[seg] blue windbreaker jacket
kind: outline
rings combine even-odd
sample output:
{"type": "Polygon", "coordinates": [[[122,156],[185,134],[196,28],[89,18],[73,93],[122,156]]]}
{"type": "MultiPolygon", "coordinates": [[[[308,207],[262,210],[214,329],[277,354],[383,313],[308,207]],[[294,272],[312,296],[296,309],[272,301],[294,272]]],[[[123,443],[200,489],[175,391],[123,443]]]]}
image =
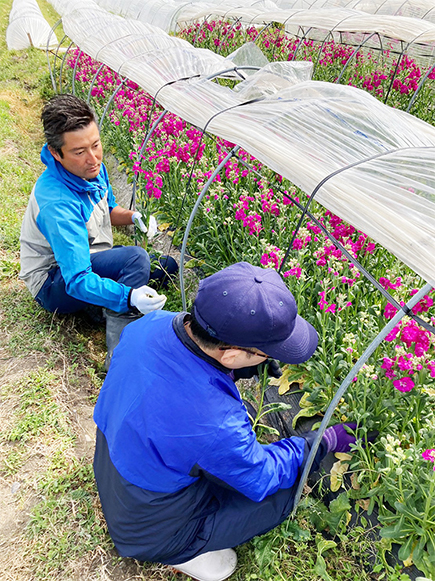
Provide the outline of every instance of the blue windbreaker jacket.
{"type": "Polygon", "coordinates": [[[106,168],[103,163],[99,175],[94,179],[87,181],[67,171],[49,152],[47,145],[43,146],[40,159],[47,167],[35,184],[23,221],[20,240],[21,246],[21,276],[32,295],[36,296],[47,278],[47,273],[58,265],[65,281],[68,294],[80,300],[121,312],[128,310],[128,295],[131,288],[107,278],[103,278],[92,272],[90,253],[111,249],[113,244],[110,220],[110,212],[117,205],[109,181],[106,168]]]}
{"type": "Polygon", "coordinates": [[[129,482],[140,488],[158,493],[176,493],[195,483],[202,470],[257,502],[281,488],[290,488],[294,483],[304,458],[305,440],[296,436],[268,445],[259,444],[251,427],[246,410],[236,386],[229,376],[192,353],[177,336],[172,325],[175,314],[163,311],[156,311],[127,326],[115,351],[110,368],[94,411],[94,420],[105,436],[111,460],[121,476],[129,482]]]}

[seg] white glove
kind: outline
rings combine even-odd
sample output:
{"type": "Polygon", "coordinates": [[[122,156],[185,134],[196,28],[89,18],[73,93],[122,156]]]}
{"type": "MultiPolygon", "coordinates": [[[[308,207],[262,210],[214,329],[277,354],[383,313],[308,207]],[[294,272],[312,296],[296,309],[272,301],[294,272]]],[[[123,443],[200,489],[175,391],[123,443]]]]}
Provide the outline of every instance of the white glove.
{"type": "MultiPolygon", "coordinates": [[[[137,225],[142,232],[145,233],[147,232],[147,228],[143,221],[143,220],[142,216],[140,212],[137,211],[133,213],[131,217],[132,221],[133,224],[137,223],[137,225]]],[[[148,236],[149,238],[149,233],[148,236]]]]}
{"type": "Polygon", "coordinates": [[[153,215],[151,215],[149,220],[148,231],[147,237],[149,241],[157,234],[158,229],[158,225],[156,219],[153,215]]]}
{"type": "Polygon", "coordinates": [[[147,314],[153,311],[162,309],[166,301],[167,297],[163,295],[159,295],[156,290],[146,285],[144,285],[136,289],[133,289],[130,296],[130,304],[138,309],[142,314],[147,314]]]}

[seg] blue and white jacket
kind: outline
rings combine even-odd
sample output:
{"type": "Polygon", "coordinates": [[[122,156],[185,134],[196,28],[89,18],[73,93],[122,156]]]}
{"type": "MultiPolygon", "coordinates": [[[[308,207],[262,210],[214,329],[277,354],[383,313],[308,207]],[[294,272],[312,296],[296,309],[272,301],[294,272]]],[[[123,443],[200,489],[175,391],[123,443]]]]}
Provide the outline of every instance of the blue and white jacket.
{"type": "Polygon", "coordinates": [[[128,310],[128,297],[130,288],[107,278],[102,278],[92,271],[90,254],[112,248],[113,243],[110,214],[116,203],[104,163],[97,177],[87,181],[67,171],[49,152],[47,145],[43,146],[40,159],[47,167],[43,174],[39,177],[31,194],[22,225],[20,240],[21,248],[21,270],[20,275],[34,298],[38,293],[52,268],[58,266],[65,281],[68,294],[80,300],[121,312],[128,310]]]}

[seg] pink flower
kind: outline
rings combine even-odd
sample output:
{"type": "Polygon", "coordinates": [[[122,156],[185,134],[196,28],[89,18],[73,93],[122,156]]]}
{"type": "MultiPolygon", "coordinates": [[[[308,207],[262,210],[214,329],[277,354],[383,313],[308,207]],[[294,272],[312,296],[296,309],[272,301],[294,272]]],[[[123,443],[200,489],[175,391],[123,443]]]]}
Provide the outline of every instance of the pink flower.
{"type": "Polygon", "coordinates": [[[397,313],[398,309],[389,303],[388,303],[385,308],[384,311],[384,317],[389,320],[393,318],[396,313],[397,313]]]}
{"type": "Polygon", "coordinates": [[[395,364],[395,358],[393,359],[387,358],[389,357],[384,357],[383,360],[383,362],[381,366],[382,369],[391,369],[395,364]]]}
{"type": "Polygon", "coordinates": [[[429,461],[434,463],[434,468],[433,468],[435,471],[435,449],[426,449],[422,454],[422,458],[427,461],[429,461]]]}
{"type": "Polygon", "coordinates": [[[404,392],[408,392],[412,390],[415,386],[415,384],[411,378],[409,377],[403,377],[403,378],[393,381],[393,384],[395,388],[399,391],[404,392]]]}
{"type": "Polygon", "coordinates": [[[411,360],[413,358],[408,358],[401,356],[398,359],[397,364],[398,368],[402,371],[407,371],[412,369],[413,368],[411,360]]]}
{"type": "Polygon", "coordinates": [[[396,337],[400,330],[400,328],[401,327],[397,326],[392,329],[392,331],[385,337],[385,341],[391,341],[395,340],[396,337]]]}

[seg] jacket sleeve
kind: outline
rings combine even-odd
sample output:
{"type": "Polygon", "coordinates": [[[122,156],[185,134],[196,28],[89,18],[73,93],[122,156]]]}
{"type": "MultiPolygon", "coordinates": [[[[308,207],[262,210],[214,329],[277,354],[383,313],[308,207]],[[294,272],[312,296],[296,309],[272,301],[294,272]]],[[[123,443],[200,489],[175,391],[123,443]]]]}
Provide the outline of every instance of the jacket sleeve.
{"type": "Polygon", "coordinates": [[[66,290],[68,294],[77,299],[93,304],[106,307],[117,312],[123,312],[128,310],[128,296],[131,288],[107,278],[103,278],[92,271],[87,230],[85,221],[78,204],[73,201],[66,203],[61,201],[41,207],[37,220],[38,227],[49,243],[66,284],[66,290]]]}
{"type": "Polygon", "coordinates": [[[235,414],[233,410],[227,414],[215,439],[198,463],[201,468],[234,488],[252,500],[259,502],[281,488],[291,488],[295,482],[304,459],[306,448],[305,438],[296,437],[284,439],[269,445],[262,445],[258,443],[242,405],[235,414]]]}

